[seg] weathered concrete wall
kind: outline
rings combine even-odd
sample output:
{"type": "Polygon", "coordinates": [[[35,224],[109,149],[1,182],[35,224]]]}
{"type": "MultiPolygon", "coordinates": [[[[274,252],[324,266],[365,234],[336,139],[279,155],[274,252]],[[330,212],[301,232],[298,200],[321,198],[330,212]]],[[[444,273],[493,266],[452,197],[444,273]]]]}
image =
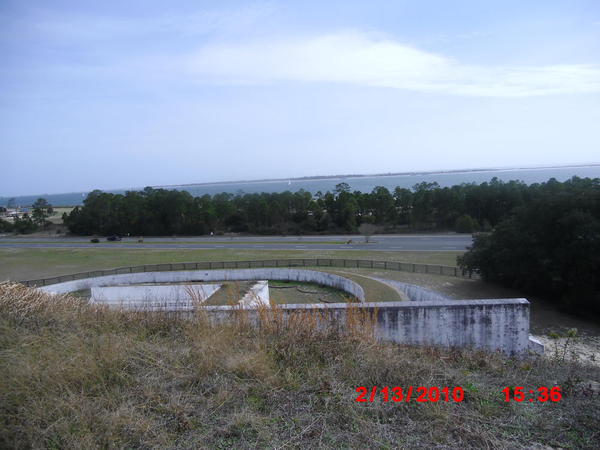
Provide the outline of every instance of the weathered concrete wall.
{"type": "Polygon", "coordinates": [[[390,286],[405,293],[410,301],[444,301],[451,300],[451,298],[438,292],[419,286],[394,280],[385,279],[374,277],[374,279],[390,286]]]}
{"type": "Polygon", "coordinates": [[[164,310],[169,311],[193,310],[195,305],[204,301],[220,288],[222,284],[191,284],[187,285],[176,285],[160,286],[156,285],[132,286],[91,287],[91,294],[90,303],[104,304],[113,307],[131,309],[140,309],[154,311],[164,310]]]}
{"type": "Polygon", "coordinates": [[[239,302],[240,305],[247,307],[256,307],[260,305],[265,306],[270,306],[270,299],[268,281],[264,280],[253,285],[249,290],[242,298],[239,302]]]}
{"type": "Polygon", "coordinates": [[[360,285],[346,278],[334,274],[311,270],[279,268],[257,268],[255,269],[233,269],[162,272],[148,272],[114,275],[77,280],[40,287],[40,290],[50,293],[65,293],[100,286],[122,285],[142,283],[157,283],[195,281],[214,281],[271,280],[278,280],[310,282],[321,284],[343,290],[361,301],[365,300],[364,291],[360,285]]]}
{"type": "MultiPolygon", "coordinates": [[[[527,352],[529,345],[529,302],[525,299],[496,299],[492,300],[462,300],[415,302],[391,302],[363,303],[357,309],[376,315],[375,329],[376,335],[381,340],[413,345],[431,345],[449,347],[473,347],[493,351],[500,350],[508,354],[521,354],[527,352]]],[[[309,310],[325,312],[325,321],[343,327],[347,319],[348,310],[353,307],[343,303],[331,304],[280,305],[285,314],[309,310]]],[[[231,314],[235,313],[235,307],[204,307],[212,319],[219,322],[229,320],[231,314]]],[[[259,324],[259,313],[255,310],[250,309],[245,311],[254,323],[259,324]]]]}

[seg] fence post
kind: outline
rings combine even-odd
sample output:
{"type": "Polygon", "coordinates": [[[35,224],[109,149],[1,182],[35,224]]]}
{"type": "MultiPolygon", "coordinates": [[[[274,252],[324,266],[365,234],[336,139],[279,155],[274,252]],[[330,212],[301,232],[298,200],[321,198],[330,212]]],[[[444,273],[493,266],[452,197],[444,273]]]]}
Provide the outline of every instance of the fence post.
{"type": "Polygon", "coordinates": [[[425,264],[425,273],[429,273],[428,270],[429,265],[427,264],[425,264]]]}
{"type": "Polygon", "coordinates": [[[412,272],[414,273],[416,270],[415,263],[412,263],[412,272]]]}
{"type": "Polygon", "coordinates": [[[440,265],[440,275],[444,274],[443,273],[443,266],[440,265]]]}
{"type": "Polygon", "coordinates": [[[370,261],[371,265],[370,267],[373,269],[374,267],[374,261],[372,260],[370,261]]]}

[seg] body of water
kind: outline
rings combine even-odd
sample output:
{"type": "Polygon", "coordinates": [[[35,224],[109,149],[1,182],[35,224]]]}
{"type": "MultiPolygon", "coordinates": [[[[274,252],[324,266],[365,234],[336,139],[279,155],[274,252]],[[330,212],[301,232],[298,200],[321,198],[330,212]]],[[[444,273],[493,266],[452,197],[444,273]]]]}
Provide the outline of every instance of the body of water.
{"type": "MultiPolygon", "coordinates": [[[[544,182],[552,178],[564,181],[574,176],[594,178],[600,178],[600,165],[592,166],[547,168],[531,169],[513,169],[480,171],[400,175],[382,175],[372,176],[327,178],[302,180],[298,179],[271,181],[241,182],[197,185],[181,185],[165,186],[164,188],[190,191],[193,196],[200,196],[206,194],[212,195],[224,192],[233,194],[244,193],[279,192],[290,191],[294,192],[303,189],[311,193],[333,191],[337,184],[344,182],[350,185],[352,191],[371,192],[375,186],[384,186],[391,191],[396,187],[409,188],[422,182],[436,182],[443,187],[457,185],[463,183],[480,183],[488,181],[495,177],[503,181],[519,180],[528,184],[544,182]]],[[[82,203],[88,192],[59,194],[44,194],[15,197],[15,204],[22,206],[31,205],[39,197],[46,198],[53,206],[74,206],[82,203]]],[[[0,197],[0,205],[6,206],[9,197],[0,197]]],[[[108,190],[105,192],[124,193],[126,190],[108,190]]],[[[132,188],[128,190],[139,190],[144,188],[132,188]]]]}

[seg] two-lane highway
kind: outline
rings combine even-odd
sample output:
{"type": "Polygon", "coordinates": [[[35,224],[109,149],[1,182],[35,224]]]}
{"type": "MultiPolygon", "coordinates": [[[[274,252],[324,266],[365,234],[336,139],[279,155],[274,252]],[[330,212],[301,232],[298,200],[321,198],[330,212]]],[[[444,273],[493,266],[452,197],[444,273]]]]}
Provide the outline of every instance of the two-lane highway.
{"type": "Polygon", "coordinates": [[[24,238],[0,237],[0,248],[101,248],[124,249],[251,249],[278,250],[358,250],[381,251],[462,251],[472,244],[472,236],[468,234],[449,234],[447,235],[378,235],[370,237],[370,242],[366,243],[364,237],[355,235],[311,236],[252,236],[230,237],[217,236],[211,237],[179,237],[175,238],[163,237],[144,238],[143,243],[139,243],[137,238],[124,238],[119,242],[109,242],[104,239],[95,244],[84,238],[80,237],[46,238],[40,237],[24,238]]]}

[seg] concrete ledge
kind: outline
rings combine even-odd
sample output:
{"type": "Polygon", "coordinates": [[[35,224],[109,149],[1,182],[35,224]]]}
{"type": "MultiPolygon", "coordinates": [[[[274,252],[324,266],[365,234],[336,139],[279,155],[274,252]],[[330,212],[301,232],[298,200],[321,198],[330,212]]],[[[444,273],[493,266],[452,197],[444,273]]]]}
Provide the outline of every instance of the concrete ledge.
{"type": "Polygon", "coordinates": [[[280,268],[258,268],[256,269],[232,269],[156,272],[147,272],[113,275],[70,281],[41,287],[39,289],[45,292],[58,294],[71,292],[84,289],[91,289],[92,287],[122,285],[145,283],[159,283],[197,281],[220,281],[275,280],[312,282],[342,290],[364,303],[365,297],[363,288],[356,282],[338,275],[312,270],[280,268]]]}

